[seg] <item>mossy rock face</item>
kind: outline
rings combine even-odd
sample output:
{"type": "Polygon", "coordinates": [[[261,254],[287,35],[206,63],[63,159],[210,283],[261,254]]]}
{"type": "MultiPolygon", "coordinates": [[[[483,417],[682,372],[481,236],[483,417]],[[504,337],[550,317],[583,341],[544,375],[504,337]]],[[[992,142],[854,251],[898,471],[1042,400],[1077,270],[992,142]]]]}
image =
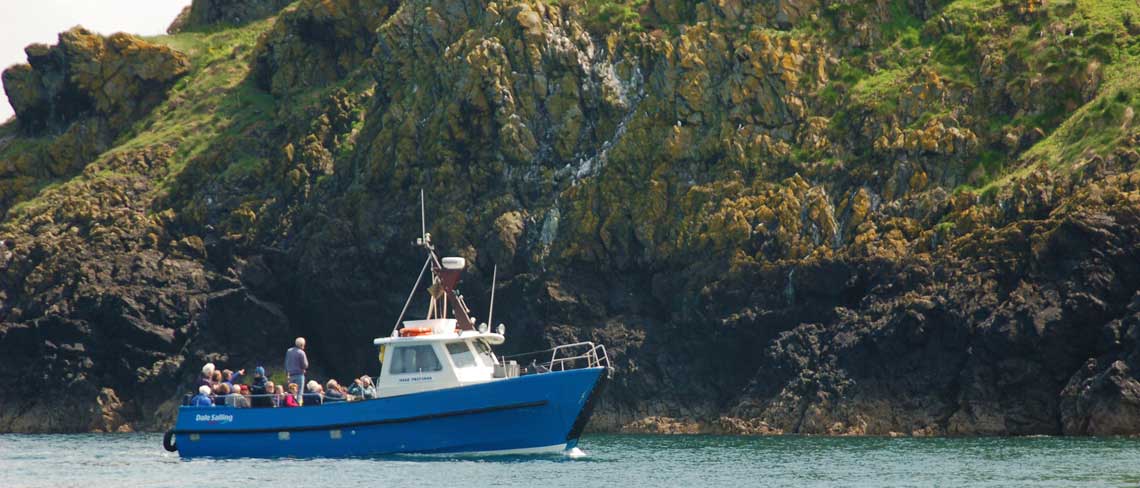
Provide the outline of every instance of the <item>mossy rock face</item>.
{"type": "MultiPolygon", "coordinates": [[[[82,391],[84,400],[63,404],[52,428],[76,430],[157,426],[170,416],[170,400],[206,360],[245,365],[281,354],[275,336],[307,335],[322,374],[345,379],[375,366],[371,338],[388,333],[422,260],[407,243],[419,233],[419,190],[426,191],[428,230],[442,253],[466,257],[471,269],[462,287],[477,314],[486,310],[492,271],[498,267],[496,318],[512,331],[506,354],[582,340],[606,343],[618,372],[595,417],[597,428],[633,431],[910,435],[1137,433],[1128,393],[1138,385],[1140,304],[1140,137],[1135,2],[996,0],[757,1],[523,0],[300,0],[277,15],[239,26],[245,14],[147,41],[177,47],[190,61],[187,76],[163,79],[181,63],[127,37],[98,38],[76,31],[60,47],[29,47],[30,65],[9,69],[5,83],[27,120],[0,129],[0,367],[19,379],[50,370],[52,386],[82,391]],[[169,85],[169,98],[149,98],[148,82],[169,85]],[[78,97],[74,103],[51,105],[52,93],[78,97]],[[116,97],[94,91],[105,82],[116,97]]],[[[36,394],[0,380],[0,406],[1,429],[32,429],[48,407],[24,404],[36,394]]],[[[272,2],[195,2],[194,8],[275,8],[272,2]]]]}
{"type": "Polygon", "coordinates": [[[253,74],[259,86],[279,96],[311,90],[344,78],[351,72],[358,70],[367,59],[376,41],[376,30],[396,9],[397,3],[390,0],[304,0],[281,14],[273,29],[262,38],[258,45],[253,74]]]}

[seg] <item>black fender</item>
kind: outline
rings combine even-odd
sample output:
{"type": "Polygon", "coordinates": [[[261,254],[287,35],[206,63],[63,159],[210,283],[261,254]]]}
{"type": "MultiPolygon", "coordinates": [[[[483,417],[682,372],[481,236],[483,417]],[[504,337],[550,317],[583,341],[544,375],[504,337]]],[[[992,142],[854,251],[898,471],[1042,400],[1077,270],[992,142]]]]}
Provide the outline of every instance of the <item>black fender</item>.
{"type": "Polygon", "coordinates": [[[171,452],[177,452],[177,447],[174,435],[174,431],[170,430],[165,432],[163,439],[163,446],[166,451],[171,452]]]}

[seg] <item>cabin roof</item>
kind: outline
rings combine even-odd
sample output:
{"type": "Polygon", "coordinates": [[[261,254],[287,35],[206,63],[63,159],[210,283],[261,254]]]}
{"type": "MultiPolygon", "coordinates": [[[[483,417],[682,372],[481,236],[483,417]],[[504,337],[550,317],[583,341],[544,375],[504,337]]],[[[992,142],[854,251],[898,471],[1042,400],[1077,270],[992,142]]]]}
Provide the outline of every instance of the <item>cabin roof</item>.
{"type": "Polygon", "coordinates": [[[491,332],[463,331],[458,333],[440,333],[406,337],[387,337],[377,338],[373,340],[374,345],[399,344],[410,344],[420,342],[434,342],[449,341],[459,339],[467,340],[474,339],[484,339],[491,345],[497,345],[501,344],[505,341],[505,337],[500,334],[491,332]]]}

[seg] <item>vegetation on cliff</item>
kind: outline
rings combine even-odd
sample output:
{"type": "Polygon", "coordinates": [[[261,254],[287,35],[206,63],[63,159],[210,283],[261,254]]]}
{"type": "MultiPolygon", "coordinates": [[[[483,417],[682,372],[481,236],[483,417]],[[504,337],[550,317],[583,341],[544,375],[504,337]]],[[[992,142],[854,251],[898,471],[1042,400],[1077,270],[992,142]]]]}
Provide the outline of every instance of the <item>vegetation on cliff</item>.
{"type": "Polygon", "coordinates": [[[275,365],[289,336],[305,334],[324,373],[348,377],[371,367],[370,337],[386,333],[417,263],[405,241],[419,230],[412,195],[425,188],[434,239],[473,264],[464,288],[477,310],[485,299],[489,270],[498,264],[511,348],[522,350],[572,338],[606,342],[618,362],[618,377],[594,420],[598,429],[859,434],[1103,434],[1140,432],[1138,360],[1140,174],[1135,173],[1139,6],[1130,1],[1034,0],[553,1],[301,0],[288,5],[197,0],[170,35],[147,39],[69,31],[55,48],[30,46],[28,65],[6,70],[3,82],[19,116],[0,130],[0,365],[14,373],[0,383],[0,431],[153,428],[169,420],[174,399],[203,361],[275,365]],[[35,393],[19,379],[43,378],[35,393]]]}

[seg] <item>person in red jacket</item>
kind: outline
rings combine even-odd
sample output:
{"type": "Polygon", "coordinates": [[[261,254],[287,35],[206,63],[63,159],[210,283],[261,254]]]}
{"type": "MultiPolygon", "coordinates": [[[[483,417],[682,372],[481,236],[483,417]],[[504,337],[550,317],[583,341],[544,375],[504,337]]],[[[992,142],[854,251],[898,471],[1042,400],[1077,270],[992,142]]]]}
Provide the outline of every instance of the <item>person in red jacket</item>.
{"type": "Polygon", "coordinates": [[[298,386],[294,383],[290,383],[288,387],[288,394],[284,396],[283,401],[284,399],[283,406],[286,407],[299,407],[300,405],[297,401],[298,386]]]}

